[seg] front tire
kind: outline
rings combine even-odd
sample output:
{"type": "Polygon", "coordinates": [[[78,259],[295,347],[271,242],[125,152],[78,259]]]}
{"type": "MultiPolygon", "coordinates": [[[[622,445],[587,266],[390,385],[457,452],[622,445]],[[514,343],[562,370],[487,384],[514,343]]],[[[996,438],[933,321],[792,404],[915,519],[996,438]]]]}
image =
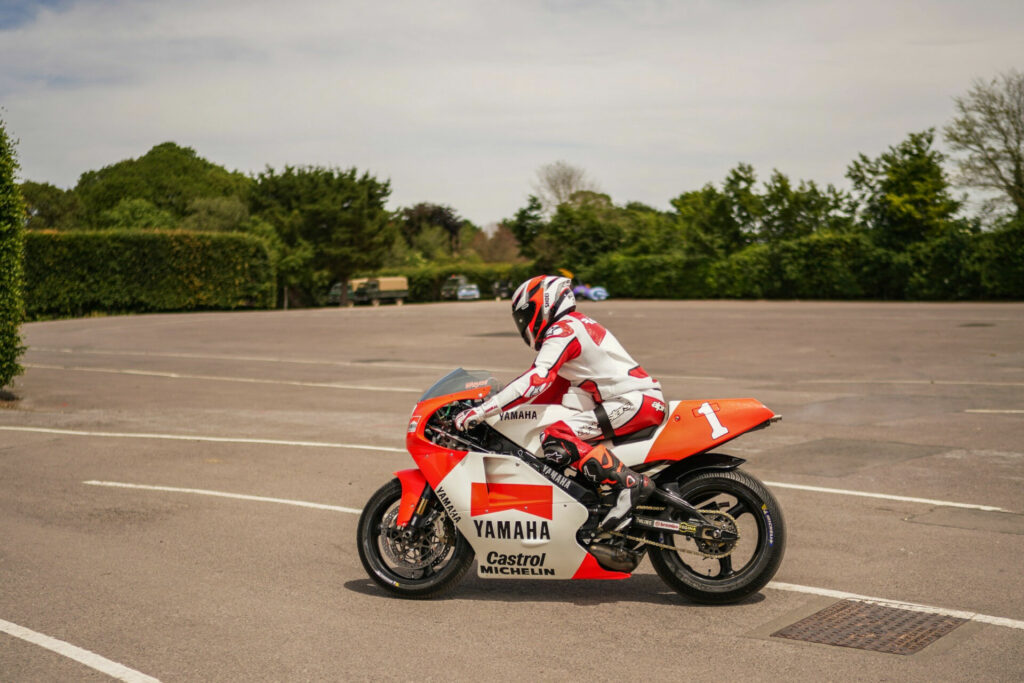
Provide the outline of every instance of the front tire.
{"type": "Polygon", "coordinates": [[[401,482],[396,478],[381,488],[370,498],[360,517],[357,530],[357,542],[360,559],[370,578],[390,592],[404,598],[432,598],[448,590],[458,583],[472,564],[474,557],[473,549],[440,507],[436,506],[421,529],[401,529],[395,524],[401,499],[401,482]]]}
{"type": "Polygon", "coordinates": [[[733,518],[740,538],[730,547],[712,547],[708,544],[699,545],[694,539],[658,531],[648,534],[652,540],[679,548],[675,550],[652,547],[649,551],[652,564],[660,577],[679,593],[697,602],[712,604],[736,602],[758,591],[766,585],[776,573],[784,556],[786,535],[781,508],[771,492],[755,478],[739,470],[700,473],[680,482],[679,495],[698,509],[725,512],[733,518]],[[709,560],[691,552],[698,551],[720,554],[731,551],[727,556],[709,560]]]}

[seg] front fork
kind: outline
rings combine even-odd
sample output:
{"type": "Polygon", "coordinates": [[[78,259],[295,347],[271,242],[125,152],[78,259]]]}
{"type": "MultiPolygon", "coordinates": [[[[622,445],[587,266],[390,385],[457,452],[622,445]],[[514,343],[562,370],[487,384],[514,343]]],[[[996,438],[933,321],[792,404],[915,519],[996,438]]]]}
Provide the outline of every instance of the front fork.
{"type": "Polygon", "coordinates": [[[401,499],[396,524],[400,528],[416,529],[422,525],[426,516],[433,493],[422,473],[417,469],[407,469],[395,473],[400,481],[402,489],[401,499]]]}

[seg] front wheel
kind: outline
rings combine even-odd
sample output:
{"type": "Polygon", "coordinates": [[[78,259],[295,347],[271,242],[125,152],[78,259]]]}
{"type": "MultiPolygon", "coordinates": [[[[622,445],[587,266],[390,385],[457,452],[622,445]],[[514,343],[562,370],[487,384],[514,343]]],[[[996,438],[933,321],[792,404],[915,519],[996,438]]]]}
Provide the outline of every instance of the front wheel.
{"type": "Polygon", "coordinates": [[[679,482],[679,494],[713,522],[739,535],[738,539],[727,543],[702,541],[658,531],[650,533],[650,539],[672,548],[651,547],[649,552],[653,566],[660,577],[679,593],[698,602],[718,604],[738,601],[756,592],[769,582],[778,569],[784,555],[786,535],[781,508],[771,492],[755,478],[739,470],[720,472],[705,472],[679,482]]]}
{"type": "Polygon", "coordinates": [[[475,557],[472,548],[440,507],[435,505],[419,529],[401,529],[396,524],[401,498],[401,484],[397,477],[377,491],[365,506],[358,523],[357,540],[359,555],[365,570],[374,581],[390,592],[405,598],[427,598],[434,597],[453,587],[464,575],[475,557]]]}

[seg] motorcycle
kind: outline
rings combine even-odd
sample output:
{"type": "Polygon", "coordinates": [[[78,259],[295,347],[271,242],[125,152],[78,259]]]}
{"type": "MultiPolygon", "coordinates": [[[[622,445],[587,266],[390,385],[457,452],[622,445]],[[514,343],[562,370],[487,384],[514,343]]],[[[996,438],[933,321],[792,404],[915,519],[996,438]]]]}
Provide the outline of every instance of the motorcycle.
{"type": "Polygon", "coordinates": [[[745,433],[769,426],[780,418],[756,399],[672,401],[661,425],[605,442],[628,467],[647,474],[658,485],[653,495],[634,510],[631,524],[618,531],[600,530],[599,523],[615,501],[615,492],[593,488],[577,470],[556,468],[536,456],[544,428],[584,407],[571,392],[545,404],[530,403],[498,414],[462,433],[452,424],[457,413],[480,403],[501,386],[487,372],[456,370],[437,381],[418,401],[408,423],[406,446],[417,467],[400,471],[368,500],[358,522],[357,540],[360,559],[371,579],[391,593],[406,598],[433,598],[458,584],[478,556],[477,573],[483,579],[627,579],[647,555],[660,578],[685,597],[704,603],[733,603],[760,590],[775,575],[784,555],[786,534],[782,511],[772,493],[756,478],[738,469],[744,459],[711,450],[745,433]]]}

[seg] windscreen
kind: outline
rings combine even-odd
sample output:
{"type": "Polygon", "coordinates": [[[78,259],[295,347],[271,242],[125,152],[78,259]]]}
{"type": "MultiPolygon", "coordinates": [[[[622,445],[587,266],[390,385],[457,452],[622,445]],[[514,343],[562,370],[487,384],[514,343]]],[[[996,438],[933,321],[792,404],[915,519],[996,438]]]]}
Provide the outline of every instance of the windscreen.
{"type": "Polygon", "coordinates": [[[428,399],[455,393],[469,389],[490,386],[497,390],[501,386],[493,377],[490,372],[481,370],[468,371],[458,368],[443,377],[427,390],[419,400],[421,402],[428,399]]]}

